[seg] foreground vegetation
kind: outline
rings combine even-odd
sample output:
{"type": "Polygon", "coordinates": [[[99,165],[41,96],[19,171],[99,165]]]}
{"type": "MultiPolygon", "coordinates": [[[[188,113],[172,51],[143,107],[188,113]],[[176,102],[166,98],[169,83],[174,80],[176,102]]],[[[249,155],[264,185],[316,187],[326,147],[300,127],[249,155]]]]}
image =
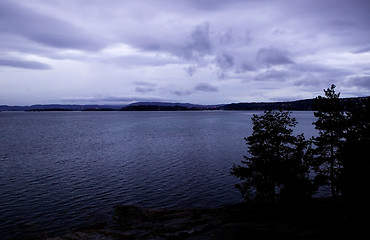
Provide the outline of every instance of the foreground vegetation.
{"type": "Polygon", "coordinates": [[[289,202],[303,202],[311,197],[320,187],[329,186],[334,203],[342,201],[348,205],[368,211],[370,196],[367,192],[370,188],[370,155],[368,151],[370,144],[370,100],[365,98],[360,101],[344,106],[340,100],[340,93],[335,93],[335,84],[326,90],[324,97],[318,96],[314,101],[315,116],[317,120],[313,123],[318,131],[318,136],[308,140],[304,138],[303,134],[295,136],[292,131],[297,122],[288,112],[276,111],[266,111],[262,116],[254,115],[252,119],[253,123],[253,134],[245,139],[249,148],[248,153],[241,165],[234,165],[230,173],[243,180],[235,186],[241,191],[243,197],[250,202],[280,203],[289,202]]]}

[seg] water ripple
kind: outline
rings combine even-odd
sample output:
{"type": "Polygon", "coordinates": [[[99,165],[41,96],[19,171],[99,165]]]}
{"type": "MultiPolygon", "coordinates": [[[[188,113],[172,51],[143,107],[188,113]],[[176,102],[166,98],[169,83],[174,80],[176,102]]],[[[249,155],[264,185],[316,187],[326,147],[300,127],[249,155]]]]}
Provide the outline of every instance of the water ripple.
{"type": "MultiPolygon", "coordinates": [[[[0,124],[0,147],[2,151],[0,157],[0,239],[9,238],[21,238],[33,232],[47,231],[53,233],[61,232],[78,225],[118,204],[132,204],[155,208],[212,207],[240,201],[240,194],[234,187],[235,180],[229,173],[231,165],[241,161],[246,148],[243,138],[251,133],[250,117],[253,113],[243,112],[167,112],[151,113],[147,112],[61,113],[1,113],[0,124]],[[26,230],[24,226],[33,226],[26,230]]],[[[302,113],[305,125],[301,126],[308,136],[313,128],[309,119],[313,119],[312,113],[302,113]]]]}

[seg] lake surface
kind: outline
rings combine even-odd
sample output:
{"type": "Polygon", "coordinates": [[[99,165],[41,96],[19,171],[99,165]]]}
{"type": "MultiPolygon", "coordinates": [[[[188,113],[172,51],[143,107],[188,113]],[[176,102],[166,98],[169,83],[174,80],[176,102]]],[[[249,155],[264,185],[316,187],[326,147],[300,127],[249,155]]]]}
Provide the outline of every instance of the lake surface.
{"type": "MultiPolygon", "coordinates": [[[[234,186],[238,179],[229,174],[231,167],[241,161],[248,150],[244,138],[252,133],[252,115],[260,112],[238,111],[228,111],[200,112],[4,112],[0,113],[0,238],[18,238],[36,232],[59,233],[106,215],[118,204],[132,204],[144,207],[159,208],[212,207],[243,201],[240,194],[234,186]]],[[[295,130],[297,134],[303,132],[307,139],[317,133],[312,124],[315,119],[312,112],[293,112],[299,123],[295,130]]]]}

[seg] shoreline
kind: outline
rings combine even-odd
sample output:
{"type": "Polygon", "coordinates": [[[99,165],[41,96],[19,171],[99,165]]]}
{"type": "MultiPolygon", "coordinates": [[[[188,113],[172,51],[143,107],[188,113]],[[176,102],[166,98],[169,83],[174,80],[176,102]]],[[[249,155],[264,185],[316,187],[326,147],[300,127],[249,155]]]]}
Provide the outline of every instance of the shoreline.
{"type": "Polygon", "coordinates": [[[115,206],[113,217],[107,222],[97,222],[92,225],[73,229],[68,233],[61,236],[49,237],[44,237],[43,240],[98,239],[106,240],[123,239],[247,239],[283,238],[288,239],[369,239],[369,221],[366,212],[358,210],[349,209],[341,204],[333,204],[331,199],[312,199],[306,203],[287,205],[277,204],[273,206],[259,205],[249,205],[245,202],[216,208],[163,209],[148,209],[130,205],[115,206]]]}

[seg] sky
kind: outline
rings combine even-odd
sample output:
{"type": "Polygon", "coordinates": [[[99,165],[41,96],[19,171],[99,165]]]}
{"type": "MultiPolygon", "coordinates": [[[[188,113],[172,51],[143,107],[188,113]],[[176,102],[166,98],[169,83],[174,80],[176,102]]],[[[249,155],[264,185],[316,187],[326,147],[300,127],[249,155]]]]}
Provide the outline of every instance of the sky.
{"type": "Polygon", "coordinates": [[[223,104],[235,102],[285,101],[312,98],[323,94],[323,89],[335,84],[342,97],[370,96],[370,0],[167,0],[0,0],[0,105],[65,104],[126,104],[142,101],[185,102],[197,104],[223,104]]]}

